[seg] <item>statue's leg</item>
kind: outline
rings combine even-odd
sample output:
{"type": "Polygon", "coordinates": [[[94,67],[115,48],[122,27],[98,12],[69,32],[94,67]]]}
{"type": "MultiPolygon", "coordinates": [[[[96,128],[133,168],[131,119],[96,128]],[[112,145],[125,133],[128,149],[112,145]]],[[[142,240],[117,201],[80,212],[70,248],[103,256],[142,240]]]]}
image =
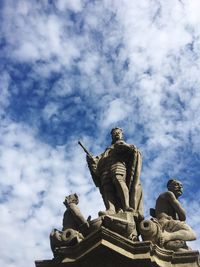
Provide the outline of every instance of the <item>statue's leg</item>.
{"type": "Polygon", "coordinates": [[[190,241],[191,241],[196,239],[196,235],[194,232],[185,222],[177,220],[169,220],[165,226],[164,225],[164,230],[162,233],[162,238],[164,242],[165,243],[169,241],[177,240],[190,241]]]}
{"type": "Polygon", "coordinates": [[[196,236],[193,230],[190,227],[190,231],[189,229],[187,230],[179,230],[175,232],[171,232],[163,231],[162,236],[163,234],[164,242],[166,242],[176,240],[191,241],[196,239],[196,236]]]}
{"type": "Polygon", "coordinates": [[[133,210],[129,205],[129,191],[127,186],[125,182],[125,178],[124,175],[119,174],[115,174],[117,175],[113,178],[113,182],[115,186],[117,193],[121,201],[122,207],[124,211],[133,211],[133,210]]]}
{"type": "Polygon", "coordinates": [[[111,183],[107,183],[103,185],[102,184],[101,192],[106,209],[106,211],[105,212],[101,211],[100,210],[99,215],[112,214],[116,213],[115,207],[115,203],[116,201],[113,188],[113,184],[111,183]]]}

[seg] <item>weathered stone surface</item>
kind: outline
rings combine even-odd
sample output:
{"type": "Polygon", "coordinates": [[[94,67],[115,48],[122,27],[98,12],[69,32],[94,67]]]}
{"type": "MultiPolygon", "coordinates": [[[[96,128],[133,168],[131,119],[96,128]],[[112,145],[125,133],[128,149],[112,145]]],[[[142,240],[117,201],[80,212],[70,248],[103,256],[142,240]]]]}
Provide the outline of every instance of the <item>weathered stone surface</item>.
{"type": "Polygon", "coordinates": [[[149,241],[143,242],[140,241],[134,242],[101,226],[99,230],[91,234],[80,243],[72,247],[59,247],[58,256],[52,260],[36,261],[36,267],[103,267],[101,266],[110,267],[185,267],[199,267],[199,251],[175,252],[161,248],[149,241]]]}
{"type": "Polygon", "coordinates": [[[178,199],[182,194],[183,190],[183,186],[181,182],[175,179],[170,179],[167,184],[168,191],[160,194],[156,201],[155,210],[151,208],[151,215],[154,217],[150,220],[145,220],[140,223],[140,231],[144,240],[149,240],[163,248],[179,252],[182,251],[192,250],[187,246],[186,241],[191,241],[196,239],[196,235],[189,225],[187,225],[185,221],[186,219],[186,213],[178,199]]]}
{"type": "MultiPolygon", "coordinates": [[[[83,240],[85,235],[89,234],[89,222],[85,219],[80,210],[78,206],[77,207],[79,200],[77,194],[72,194],[70,195],[65,197],[65,201],[62,203],[66,206],[66,210],[63,216],[63,222],[62,231],[55,229],[54,228],[50,234],[50,243],[51,249],[53,253],[57,247],[66,246],[72,246],[82,241],[83,240]]],[[[94,222],[92,226],[93,226],[90,230],[92,231],[94,227],[94,222]]]]}
{"type": "Polygon", "coordinates": [[[107,215],[103,216],[102,221],[102,225],[107,228],[121,235],[134,241],[138,241],[138,235],[136,227],[136,225],[132,212],[122,212],[124,213],[120,213],[111,215],[107,215]]]}
{"type": "Polygon", "coordinates": [[[107,211],[100,211],[98,215],[111,215],[116,213],[122,211],[134,212],[138,218],[143,218],[143,209],[142,192],[140,180],[141,165],[142,163],[141,155],[139,149],[135,145],[131,145],[126,143],[123,138],[123,133],[122,129],[117,127],[111,130],[112,144],[100,155],[95,157],[91,155],[83,145],[79,141],[79,143],[83,148],[87,155],[87,160],[88,166],[95,184],[100,190],[107,211]]]}

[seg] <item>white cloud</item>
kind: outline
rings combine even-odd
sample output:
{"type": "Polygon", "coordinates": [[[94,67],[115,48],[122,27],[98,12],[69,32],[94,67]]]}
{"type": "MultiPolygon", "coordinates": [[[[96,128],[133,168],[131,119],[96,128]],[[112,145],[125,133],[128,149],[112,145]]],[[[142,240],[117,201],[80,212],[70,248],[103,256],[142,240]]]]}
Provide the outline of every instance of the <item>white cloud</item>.
{"type": "MultiPolygon", "coordinates": [[[[68,26],[65,21],[54,15],[45,13],[41,8],[42,3],[28,4],[22,2],[16,10],[12,6],[6,5],[4,16],[4,29],[8,44],[11,48],[8,56],[20,62],[38,61],[44,61],[48,64],[54,66],[54,61],[59,60],[59,69],[64,65],[66,66],[70,64],[72,58],[80,56],[75,43],[71,41],[71,39],[64,35],[64,28],[68,26]]],[[[55,66],[55,71],[57,66],[58,62],[55,66]]]]}
{"type": "Polygon", "coordinates": [[[70,85],[70,81],[66,78],[62,78],[60,79],[54,83],[54,84],[51,91],[53,96],[65,97],[71,94],[72,92],[72,86],[70,85]]]}
{"type": "MultiPolygon", "coordinates": [[[[86,166],[84,154],[77,145],[77,139],[81,136],[92,152],[100,153],[108,144],[107,135],[111,127],[118,125],[124,127],[129,143],[135,143],[142,151],[144,164],[142,174],[146,216],[149,208],[153,206],[158,193],[163,190],[168,176],[181,175],[184,181],[190,186],[190,173],[194,175],[192,166],[187,163],[198,157],[200,150],[199,136],[200,132],[200,90],[200,78],[199,9],[198,1],[169,1],[165,3],[160,1],[97,1],[86,4],[82,1],[59,1],[50,7],[47,1],[32,2],[22,1],[10,1],[4,5],[3,35],[8,45],[3,50],[11,62],[24,64],[29,63],[32,68],[21,84],[17,84],[17,79],[12,78],[14,65],[3,71],[0,86],[1,91],[0,98],[1,110],[0,115],[5,115],[0,127],[1,141],[0,162],[2,202],[0,206],[2,217],[1,238],[6,241],[1,244],[2,259],[1,264],[10,267],[16,265],[23,267],[26,261],[32,262],[36,259],[51,258],[48,237],[52,227],[61,227],[63,208],[62,202],[65,195],[76,191],[80,196],[80,206],[85,216],[90,214],[94,217],[103,206],[100,194],[95,188],[86,166]],[[69,139],[66,131],[66,146],[53,148],[36,136],[37,129],[9,118],[10,114],[8,110],[10,98],[27,90],[37,92],[39,96],[45,98],[44,105],[38,113],[35,120],[43,118],[46,123],[69,122],[80,109],[88,113],[89,122],[79,117],[76,122],[81,121],[83,127],[88,122],[88,128],[96,129],[93,133],[75,132],[72,126],[74,137],[69,139]],[[37,88],[32,87],[33,81],[39,81],[43,78],[44,84],[37,88]],[[44,81],[50,77],[56,80],[50,85],[44,81]],[[12,250],[16,262],[9,256],[12,250]],[[68,10],[76,13],[70,18],[68,10]],[[56,79],[53,74],[57,73],[61,74],[56,79]],[[22,233],[28,238],[21,239],[22,233]],[[67,106],[70,101],[75,106],[67,106]],[[66,100],[65,106],[61,100],[66,100]]],[[[188,222],[199,233],[198,197],[191,200],[185,196],[185,207],[191,206],[188,217],[188,222]]],[[[194,169],[197,178],[191,184],[198,183],[198,170],[194,169]]],[[[199,196],[199,189],[196,188],[195,196],[199,196]]],[[[199,247],[198,240],[193,247],[199,247]]]]}
{"type": "Polygon", "coordinates": [[[5,72],[2,72],[0,79],[0,93],[1,91],[0,96],[0,114],[1,116],[4,112],[4,108],[8,106],[9,102],[9,98],[10,94],[8,88],[10,84],[10,76],[8,72],[4,71],[5,72]]]}
{"type": "Polygon", "coordinates": [[[75,0],[71,1],[65,0],[58,0],[57,2],[56,0],[56,4],[55,2],[57,8],[61,11],[66,11],[64,10],[69,9],[73,11],[74,12],[80,12],[82,10],[83,6],[83,4],[81,0],[75,0]]]}
{"type": "Polygon", "coordinates": [[[53,102],[49,102],[51,103],[48,103],[45,107],[43,111],[44,117],[46,119],[50,119],[52,116],[57,114],[58,113],[58,109],[59,107],[57,103],[57,105],[53,102]]]}
{"type": "Polygon", "coordinates": [[[123,120],[126,119],[131,109],[128,103],[125,102],[121,99],[114,99],[116,100],[112,100],[104,109],[104,113],[102,115],[103,117],[101,123],[103,127],[109,127],[113,124],[118,123],[123,120]]]}

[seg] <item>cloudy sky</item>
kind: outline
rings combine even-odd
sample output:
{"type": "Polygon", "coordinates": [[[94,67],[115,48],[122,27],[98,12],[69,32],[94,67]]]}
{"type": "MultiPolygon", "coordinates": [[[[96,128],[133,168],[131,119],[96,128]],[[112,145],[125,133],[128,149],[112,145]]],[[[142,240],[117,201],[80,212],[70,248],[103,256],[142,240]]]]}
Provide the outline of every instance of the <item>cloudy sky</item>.
{"type": "MultiPolygon", "coordinates": [[[[141,178],[144,194],[145,215],[147,219],[149,208],[154,206],[156,198],[160,192],[164,191],[167,180],[174,176],[182,181],[185,189],[181,201],[187,212],[187,222],[200,234],[200,196],[199,181],[200,157],[200,2],[196,0],[170,0],[166,1],[152,0],[129,1],[125,0],[0,0],[1,27],[0,32],[0,162],[0,253],[0,266],[13,267],[34,267],[34,260],[52,258],[49,242],[49,234],[53,228],[62,228],[62,216],[65,209],[62,203],[66,195],[76,192],[80,199],[80,207],[85,216],[91,215],[95,218],[99,210],[104,209],[99,191],[95,188],[86,165],[84,153],[76,141],[80,139],[94,155],[100,154],[110,143],[110,129],[116,125],[124,129],[126,142],[134,144],[140,149],[143,156],[143,166],[141,178]]],[[[189,244],[194,249],[200,248],[200,239],[189,244]]]]}

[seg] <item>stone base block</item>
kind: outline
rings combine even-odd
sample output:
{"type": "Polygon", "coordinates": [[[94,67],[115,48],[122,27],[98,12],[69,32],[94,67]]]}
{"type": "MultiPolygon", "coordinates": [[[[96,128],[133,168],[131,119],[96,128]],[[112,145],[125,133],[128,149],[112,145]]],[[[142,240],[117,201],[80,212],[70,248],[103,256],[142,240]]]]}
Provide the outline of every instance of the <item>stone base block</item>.
{"type": "Polygon", "coordinates": [[[199,258],[199,251],[175,252],[162,249],[148,241],[144,242],[139,241],[135,242],[132,241],[103,227],[102,227],[97,231],[89,235],[80,243],[72,247],[62,247],[57,249],[55,258],[51,260],[35,261],[36,267],[200,267],[199,258]]]}

